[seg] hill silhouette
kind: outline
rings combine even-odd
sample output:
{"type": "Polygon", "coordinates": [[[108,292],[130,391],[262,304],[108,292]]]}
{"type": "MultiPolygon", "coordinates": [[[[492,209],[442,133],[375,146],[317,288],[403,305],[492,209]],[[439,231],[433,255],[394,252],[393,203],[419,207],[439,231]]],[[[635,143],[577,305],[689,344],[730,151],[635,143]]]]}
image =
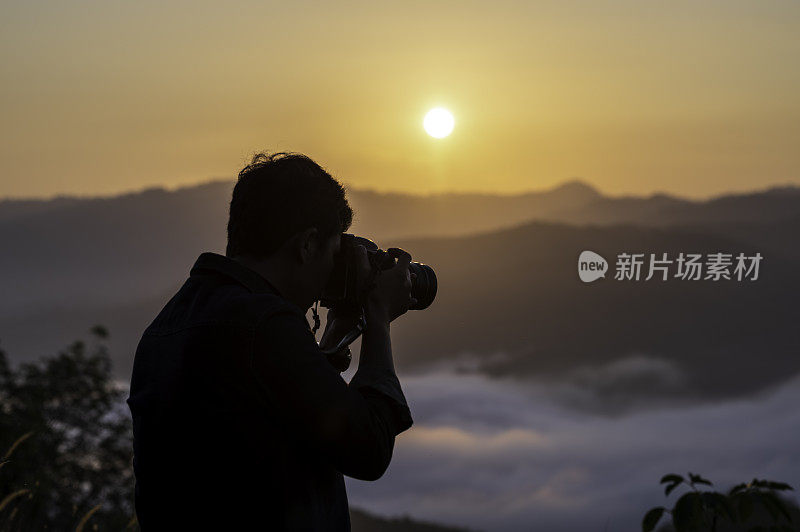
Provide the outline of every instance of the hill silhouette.
{"type": "Polygon", "coordinates": [[[477,370],[491,375],[564,381],[593,390],[581,406],[601,410],[625,409],[648,399],[672,397],[707,399],[756,393],[782,381],[800,370],[798,358],[800,310],[794,301],[800,287],[797,259],[743,241],[681,229],[641,228],[627,225],[577,227],[536,222],[500,232],[454,239],[427,239],[396,242],[435,267],[440,278],[437,304],[422,313],[413,313],[396,327],[399,368],[467,353],[475,354],[477,370]],[[759,281],[614,281],[613,260],[622,251],[633,253],[665,253],[674,258],[679,252],[710,253],[721,251],[765,255],[759,281]],[[609,259],[612,274],[588,286],[577,279],[577,256],[587,248],[609,259]]]}
{"type": "MultiPolygon", "coordinates": [[[[796,235],[800,226],[800,190],[790,187],[721,197],[701,202],[665,196],[611,198],[578,181],[551,190],[514,196],[463,194],[413,196],[354,190],[349,194],[357,214],[354,232],[374,237],[383,248],[397,244],[435,267],[441,283],[436,304],[424,312],[413,313],[395,328],[396,362],[400,370],[417,371],[432,363],[457,362],[489,375],[541,379],[585,392],[567,396],[580,407],[612,412],[680,396],[698,400],[757,393],[800,371],[796,355],[800,340],[795,324],[800,315],[792,296],[798,292],[796,235]],[[619,282],[609,279],[585,286],[576,279],[577,254],[588,248],[613,260],[616,253],[761,252],[765,257],[761,279],[757,283],[714,282],[619,282]]],[[[0,341],[19,357],[29,359],[56,348],[88,323],[103,321],[114,331],[111,341],[118,377],[127,380],[135,346],[143,329],[184,280],[200,251],[223,252],[231,181],[218,181],[168,192],[158,188],[107,198],[58,198],[50,201],[14,200],[0,202],[0,246],[8,251],[0,265],[4,296],[0,302],[0,341]]]]}
{"type": "MultiPolygon", "coordinates": [[[[796,324],[800,314],[793,298],[799,287],[797,258],[755,245],[749,240],[702,233],[695,229],[618,226],[580,226],[533,222],[516,227],[472,236],[389,240],[381,245],[399,245],[435,267],[440,280],[436,304],[423,312],[413,312],[393,328],[397,367],[402,371],[419,371],[431,364],[446,362],[462,364],[467,356],[471,370],[491,375],[543,380],[586,392],[566,397],[577,406],[611,414],[680,397],[684,400],[705,400],[758,393],[800,372],[797,354],[800,338],[796,324]],[[612,262],[619,251],[666,253],[759,252],[766,256],[758,282],[721,281],[616,281],[610,278],[586,286],[576,278],[577,256],[584,248],[596,251],[612,262]]],[[[160,276],[171,281],[151,296],[132,283],[127,302],[90,303],[77,299],[72,304],[0,317],[0,339],[16,353],[32,356],[62,342],[65,334],[101,319],[114,332],[110,344],[119,378],[128,377],[133,351],[143,329],[184,280],[196,256],[185,249],[186,260],[160,276]]],[[[772,236],[776,242],[793,239],[792,233],[772,236]]],[[[120,269],[123,279],[130,269],[120,269]]]]}
{"type": "Polygon", "coordinates": [[[352,532],[469,532],[468,529],[446,526],[417,520],[413,520],[407,517],[394,518],[380,517],[365,511],[359,509],[351,508],[350,512],[352,532]]]}
{"type": "MultiPolygon", "coordinates": [[[[186,264],[196,258],[199,250],[224,252],[228,204],[233,181],[220,180],[172,191],[156,188],[113,197],[93,198],[62,197],[51,200],[0,200],[0,248],[7,251],[0,267],[4,296],[0,302],[0,316],[16,316],[60,307],[124,305],[158,296],[185,274],[186,264]]],[[[507,196],[479,194],[447,194],[417,196],[349,190],[349,197],[357,214],[352,231],[369,236],[384,245],[391,240],[415,237],[462,236],[501,229],[536,220],[574,225],[627,223],[652,227],[684,226],[709,233],[743,239],[781,251],[791,247],[785,237],[791,233],[778,225],[788,218],[796,228],[800,223],[800,189],[793,187],[777,188],[755,193],[724,196],[706,201],[694,201],[666,196],[612,198],[604,196],[588,185],[574,181],[547,191],[507,196]]]]}

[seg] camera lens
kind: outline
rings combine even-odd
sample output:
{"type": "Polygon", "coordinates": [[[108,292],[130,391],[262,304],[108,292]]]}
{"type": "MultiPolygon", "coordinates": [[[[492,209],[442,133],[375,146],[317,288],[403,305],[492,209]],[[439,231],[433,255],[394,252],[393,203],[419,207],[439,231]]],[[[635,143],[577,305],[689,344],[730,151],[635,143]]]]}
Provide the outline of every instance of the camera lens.
{"type": "Polygon", "coordinates": [[[412,297],[416,299],[417,303],[409,308],[411,310],[421,310],[427,308],[434,301],[437,291],[437,279],[434,270],[429,266],[416,262],[409,263],[409,272],[416,274],[416,278],[412,280],[412,297]]]}

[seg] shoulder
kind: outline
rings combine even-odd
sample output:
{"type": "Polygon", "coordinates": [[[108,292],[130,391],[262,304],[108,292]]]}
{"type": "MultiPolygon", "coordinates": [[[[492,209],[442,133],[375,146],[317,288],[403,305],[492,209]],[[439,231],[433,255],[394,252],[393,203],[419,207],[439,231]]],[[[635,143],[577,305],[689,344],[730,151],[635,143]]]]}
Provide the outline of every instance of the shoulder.
{"type": "Polygon", "coordinates": [[[254,323],[255,344],[256,348],[269,348],[273,350],[285,350],[289,352],[311,352],[318,353],[319,347],[306,316],[296,305],[281,298],[277,297],[262,306],[258,316],[254,323]]]}
{"type": "Polygon", "coordinates": [[[227,321],[235,321],[246,323],[251,326],[257,328],[274,321],[295,321],[302,324],[306,323],[305,314],[293,303],[276,294],[268,293],[252,293],[239,286],[230,290],[226,295],[221,298],[221,303],[216,310],[216,315],[227,321]]]}
{"type": "Polygon", "coordinates": [[[305,335],[311,335],[311,330],[307,318],[297,306],[277,296],[272,296],[274,297],[264,301],[258,308],[254,323],[257,330],[263,332],[284,332],[286,335],[291,333],[305,335]]]}
{"type": "Polygon", "coordinates": [[[295,304],[275,294],[250,294],[252,302],[255,317],[256,325],[261,325],[273,321],[296,322],[307,323],[305,315],[295,304]]]}

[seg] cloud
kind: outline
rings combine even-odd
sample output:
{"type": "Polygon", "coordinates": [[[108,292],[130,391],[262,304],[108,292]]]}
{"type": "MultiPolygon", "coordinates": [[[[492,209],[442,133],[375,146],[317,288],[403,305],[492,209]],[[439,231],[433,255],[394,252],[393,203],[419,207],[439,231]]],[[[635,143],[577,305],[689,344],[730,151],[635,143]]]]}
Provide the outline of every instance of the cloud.
{"type": "MultiPolygon", "coordinates": [[[[600,416],[565,405],[558,386],[498,379],[440,368],[427,374],[400,376],[416,424],[397,438],[392,465],[382,479],[371,483],[347,479],[350,504],[386,515],[404,515],[491,531],[543,530],[554,531],[637,530],[646,509],[675,501],[675,496],[666,500],[658,481],[664,473],[693,471],[704,474],[723,488],[755,476],[800,484],[800,465],[795,458],[800,440],[800,379],[754,399],[645,410],[614,417],[600,416]]],[[[597,378],[608,383],[650,371],[678,383],[681,376],[658,361],[634,359],[604,367],[597,378]]],[[[575,375],[571,385],[578,389],[579,375],[575,375]]]]}
{"type": "Polygon", "coordinates": [[[513,452],[520,449],[527,450],[538,446],[543,448],[546,444],[546,439],[534,431],[515,428],[496,433],[481,434],[468,431],[453,426],[430,427],[422,426],[419,430],[414,432],[413,437],[409,438],[408,445],[422,449],[440,449],[450,453],[456,452],[466,455],[473,455],[476,451],[481,454],[493,454],[499,452],[513,452]]]}
{"type": "Polygon", "coordinates": [[[687,405],[699,401],[695,393],[689,393],[687,376],[671,361],[639,354],[635,354],[600,365],[578,367],[555,380],[537,383],[549,389],[549,394],[559,401],[571,407],[598,414],[615,415],[662,406],[687,405]]]}

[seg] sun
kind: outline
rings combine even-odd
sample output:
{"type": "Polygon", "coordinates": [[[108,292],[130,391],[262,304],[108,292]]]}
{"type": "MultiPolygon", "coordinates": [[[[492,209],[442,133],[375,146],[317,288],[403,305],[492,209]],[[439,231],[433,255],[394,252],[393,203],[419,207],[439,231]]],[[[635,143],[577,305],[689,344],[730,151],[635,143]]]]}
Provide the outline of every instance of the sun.
{"type": "Polygon", "coordinates": [[[426,132],[431,136],[435,138],[443,138],[448,136],[453,130],[455,121],[453,115],[447,109],[440,107],[430,109],[424,118],[423,125],[426,132]]]}

